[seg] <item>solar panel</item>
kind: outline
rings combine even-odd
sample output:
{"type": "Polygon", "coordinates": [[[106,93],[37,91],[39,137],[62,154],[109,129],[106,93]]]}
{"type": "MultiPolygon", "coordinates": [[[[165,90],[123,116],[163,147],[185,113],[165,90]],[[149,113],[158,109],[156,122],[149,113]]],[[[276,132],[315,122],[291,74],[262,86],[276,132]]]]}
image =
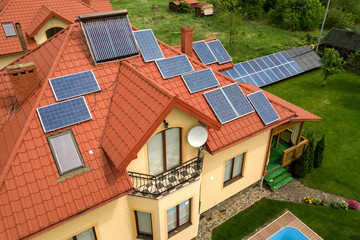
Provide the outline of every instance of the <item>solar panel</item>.
{"type": "Polygon", "coordinates": [[[254,110],[246,97],[240,88],[237,83],[235,83],[222,87],[222,89],[232,105],[236,111],[239,117],[241,117],[253,112],[254,112],[254,110]]]}
{"type": "Polygon", "coordinates": [[[232,78],[232,77],[228,71],[222,71],[224,72],[220,72],[227,76],[231,78],[232,78]]]}
{"type": "Polygon", "coordinates": [[[242,62],[244,63],[240,63],[243,68],[245,69],[248,74],[256,73],[255,72],[253,68],[252,70],[252,68],[249,64],[248,62],[242,62]]]}
{"type": "Polygon", "coordinates": [[[45,133],[59,129],[65,127],[88,120],[93,119],[87,105],[84,97],[79,97],[72,99],[68,100],[43,107],[37,108],[37,111],[45,133]]]}
{"type": "Polygon", "coordinates": [[[216,58],[218,63],[221,64],[232,61],[231,57],[230,56],[227,52],[226,50],[219,40],[213,40],[215,41],[207,42],[207,44],[212,52],[216,58]]]}
{"type": "Polygon", "coordinates": [[[258,75],[259,74],[255,73],[251,75],[250,75],[253,80],[255,81],[256,85],[256,86],[261,87],[265,85],[265,84],[262,80],[258,75]]]}
{"type": "Polygon", "coordinates": [[[276,65],[270,60],[271,59],[267,56],[260,58],[266,63],[268,67],[273,67],[276,65]]]}
{"type": "Polygon", "coordinates": [[[255,58],[256,63],[262,68],[262,70],[268,69],[269,68],[264,61],[260,58],[256,59],[255,58]]]}
{"type": "Polygon", "coordinates": [[[259,91],[248,95],[247,96],[257,112],[264,123],[266,125],[267,125],[276,121],[280,119],[279,115],[276,112],[265,95],[262,91],[259,91]]]}
{"type": "Polygon", "coordinates": [[[239,64],[235,64],[234,67],[239,74],[243,77],[247,75],[248,75],[248,74],[244,68],[238,63],[239,64]]]}
{"type": "Polygon", "coordinates": [[[193,93],[214,87],[219,85],[219,82],[210,68],[184,75],[182,75],[182,77],[190,93],[193,93]]]}
{"type": "Polygon", "coordinates": [[[164,59],[156,60],[155,62],[163,78],[165,79],[169,78],[194,71],[194,70],[186,55],[181,55],[173,57],[164,59]]]}
{"type": "Polygon", "coordinates": [[[217,60],[206,43],[205,41],[199,41],[193,43],[193,48],[195,52],[200,59],[202,63],[206,65],[217,62],[217,60]]]}
{"type": "Polygon", "coordinates": [[[49,80],[50,84],[54,93],[56,100],[59,101],[77,96],[83,95],[89,93],[95,92],[101,90],[95,77],[91,69],[88,71],[82,72],[50,79],[49,80]]]}
{"type": "Polygon", "coordinates": [[[234,69],[230,69],[229,71],[228,69],[228,72],[231,76],[234,80],[235,79],[241,77],[238,72],[234,69]]]}
{"type": "Polygon", "coordinates": [[[227,99],[223,91],[219,88],[214,90],[210,91],[204,93],[204,95],[214,112],[217,117],[222,124],[224,124],[237,118],[238,116],[235,110],[227,99]]]}
{"type": "Polygon", "coordinates": [[[152,31],[151,29],[148,29],[144,30],[134,31],[133,33],[137,43],[138,44],[143,58],[145,62],[148,62],[153,61],[157,59],[161,59],[164,58],[163,54],[152,31]]]}
{"type": "Polygon", "coordinates": [[[87,20],[83,20],[82,24],[84,27],[90,50],[93,54],[94,59],[96,63],[132,56],[136,55],[139,53],[137,45],[133,36],[131,26],[128,19],[126,14],[126,16],[93,19],[87,20]]]}
{"type": "Polygon", "coordinates": [[[265,85],[273,83],[272,82],[272,81],[264,71],[259,71],[261,72],[258,72],[259,77],[263,80],[264,83],[265,81],[265,85]]]}
{"type": "Polygon", "coordinates": [[[270,55],[268,56],[271,61],[277,66],[281,64],[281,63],[274,55],[270,55]]]}
{"type": "Polygon", "coordinates": [[[248,61],[248,62],[253,69],[257,72],[262,70],[259,66],[254,60],[252,60],[248,61]]]}

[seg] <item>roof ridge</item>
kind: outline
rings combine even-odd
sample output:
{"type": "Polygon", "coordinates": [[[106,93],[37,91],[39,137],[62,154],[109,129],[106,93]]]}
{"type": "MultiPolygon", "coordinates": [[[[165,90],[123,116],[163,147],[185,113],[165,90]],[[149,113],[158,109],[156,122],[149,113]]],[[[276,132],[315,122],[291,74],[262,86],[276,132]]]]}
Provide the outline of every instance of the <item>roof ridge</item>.
{"type": "MultiPolygon", "coordinates": [[[[34,104],[31,108],[29,116],[27,116],[27,119],[23,127],[20,132],[20,134],[13,147],[4,168],[0,176],[0,187],[1,189],[3,182],[4,184],[4,179],[7,174],[12,162],[12,159],[16,156],[17,150],[22,141],[24,135],[33,119],[33,117],[36,112],[35,110],[39,103],[43,95],[47,85],[48,83],[49,85],[48,81],[44,81],[40,88],[36,91],[40,91],[34,104]]],[[[73,24],[66,28],[67,32],[61,47],[57,54],[51,67],[48,73],[45,78],[46,80],[51,75],[55,67],[57,62],[58,62],[62,52],[64,51],[66,43],[69,38],[69,36],[72,31],[70,31],[74,28],[74,24],[73,24]]],[[[38,47],[42,46],[42,44],[35,48],[27,53],[31,53],[35,51],[38,47]]],[[[27,55],[26,53],[24,56],[27,55]]]]}

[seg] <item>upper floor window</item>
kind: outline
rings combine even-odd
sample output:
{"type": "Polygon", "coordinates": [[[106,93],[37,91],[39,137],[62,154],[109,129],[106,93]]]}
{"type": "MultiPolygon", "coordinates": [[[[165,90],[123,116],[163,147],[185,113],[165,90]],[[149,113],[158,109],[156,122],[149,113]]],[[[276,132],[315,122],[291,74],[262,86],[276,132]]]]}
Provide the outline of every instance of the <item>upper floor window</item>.
{"type": "Polygon", "coordinates": [[[71,129],[65,131],[58,134],[52,135],[47,138],[51,150],[57,167],[60,175],[64,174],[71,171],[85,166],[79,149],[72,131],[71,129]]]}
{"type": "Polygon", "coordinates": [[[190,225],[191,225],[190,219],[191,205],[190,207],[191,203],[190,199],[189,199],[172,208],[167,211],[167,223],[168,227],[169,237],[175,234],[190,225]]]}
{"type": "Polygon", "coordinates": [[[64,28],[58,27],[53,27],[55,28],[51,28],[46,31],[47,40],[48,39],[50,38],[62,30],[64,28]]]}
{"type": "Polygon", "coordinates": [[[95,240],[97,239],[96,236],[94,227],[93,227],[89,229],[70,238],[67,240],[95,240]]]}
{"type": "Polygon", "coordinates": [[[12,22],[8,22],[6,23],[2,23],[3,30],[4,30],[6,38],[7,37],[13,37],[17,36],[14,26],[12,22]]]}
{"type": "Polygon", "coordinates": [[[157,134],[150,139],[147,144],[148,151],[149,171],[149,175],[154,175],[160,173],[169,169],[181,163],[181,128],[169,128],[157,134]]]}
{"type": "Polygon", "coordinates": [[[224,182],[224,186],[225,186],[242,177],[243,162],[244,158],[244,154],[241,154],[227,161],[226,161],[225,165],[224,182]]]}
{"type": "Polygon", "coordinates": [[[137,230],[138,235],[137,238],[148,239],[152,239],[153,233],[152,231],[151,214],[149,213],[139,211],[135,211],[135,215],[137,230]]]}

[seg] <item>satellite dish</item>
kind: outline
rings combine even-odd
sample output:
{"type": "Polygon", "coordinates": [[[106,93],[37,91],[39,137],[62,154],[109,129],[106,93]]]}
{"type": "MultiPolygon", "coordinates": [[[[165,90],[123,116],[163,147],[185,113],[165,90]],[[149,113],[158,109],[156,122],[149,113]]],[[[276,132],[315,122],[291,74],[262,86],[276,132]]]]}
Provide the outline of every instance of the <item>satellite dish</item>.
{"type": "Polygon", "coordinates": [[[201,126],[196,126],[191,129],[188,134],[188,143],[193,147],[200,147],[207,141],[208,135],[207,129],[201,126]]]}

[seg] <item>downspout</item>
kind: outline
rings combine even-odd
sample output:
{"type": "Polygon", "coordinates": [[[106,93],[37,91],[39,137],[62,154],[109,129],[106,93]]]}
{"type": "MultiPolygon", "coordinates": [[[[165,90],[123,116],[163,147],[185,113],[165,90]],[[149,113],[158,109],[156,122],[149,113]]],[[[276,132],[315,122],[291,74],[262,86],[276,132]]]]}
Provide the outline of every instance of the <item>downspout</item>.
{"type": "Polygon", "coordinates": [[[28,51],[28,49],[26,45],[25,40],[21,27],[19,23],[15,23],[16,30],[19,38],[20,43],[24,53],[27,53],[28,51]]]}

